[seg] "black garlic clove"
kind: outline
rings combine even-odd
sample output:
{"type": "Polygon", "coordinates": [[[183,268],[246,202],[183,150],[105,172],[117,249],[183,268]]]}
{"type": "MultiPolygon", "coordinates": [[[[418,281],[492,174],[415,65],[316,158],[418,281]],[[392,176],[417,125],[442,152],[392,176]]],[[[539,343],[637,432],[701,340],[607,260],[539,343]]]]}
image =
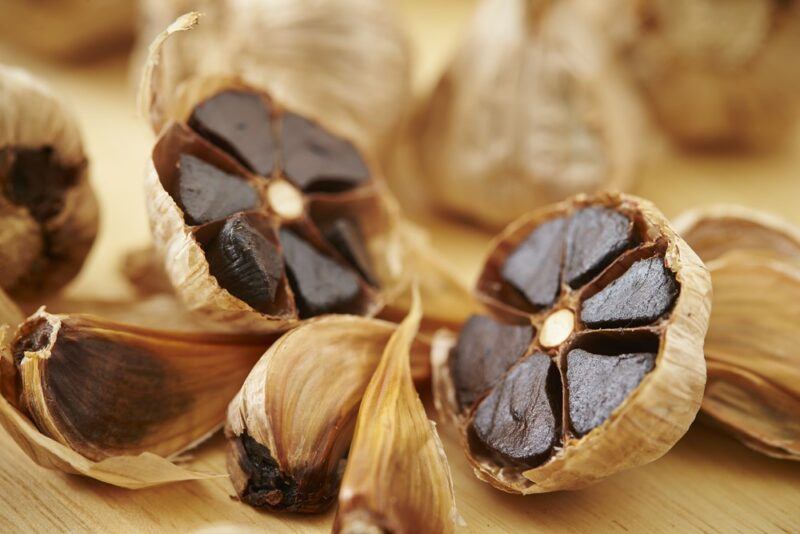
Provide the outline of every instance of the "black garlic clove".
{"type": "Polygon", "coordinates": [[[565,256],[564,275],[565,280],[571,287],[575,288],[587,282],[615,259],[622,252],[632,246],[633,242],[632,232],[633,228],[631,221],[624,215],[608,208],[595,206],[582,209],[576,212],[570,219],[567,231],[565,256]]]}
{"type": "Polygon", "coordinates": [[[572,429],[577,436],[582,436],[603,423],[611,414],[628,396],[654,367],[656,354],[650,353],[636,353],[616,355],[603,355],[593,354],[581,349],[574,349],[567,354],[566,384],[568,393],[569,415],[572,429]]]}
{"type": "Polygon", "coordinates": [[[379,285],[373,273],[372,261],[366,246],[364,235],[358,223],[346,218],[338,218],[323,227],[323,234],[330,245],[346,259],[351,266],[355,268],[368,283],[374,287],[379,285]]]}
{"type": "Polygon", "coordinates": [[[496,384],[513,364],[522,357],[532,341],[534,330],[530,325],[508,325],[500,323],[487,316],[472,315],[461,330],[457,343],[450,354],[450,368],[460,409],[466,409],[485,392],[496,384]]]}
{"type": "Polygon", "coordinates": [[[558,369],[548,356],[542,353],[536,353],[518,364],[508,374],[478,406],[472,426],[475,435],[482,445],[505,462],[528,467],[534,467],[544,462],[551,454],[553,449],[560,441],[562,416],[561,407],[561,385],[558,369]]]}
{"type": "Polygon", "coordinates": [[[665,267],[663,258],[654,257],[637,261],[621,276],[599,292],[582,303],[581,319],[585,325],[592,328],[613,327],[631,327],[653,323],[670,309],[678,294],[678,287],[673,274],[665,267]]]}
{"type": "Polygon", "coordinates": [[[271,242],[249,223],[245,215],[237,214],[228,218],[217,236],[206,248],[206,255],[211,273],[223,288],[255,309],[263,313],[268,313],[272,310],[277,292],[283,278],[284,270],[282,258],[277,246],[271,242]]]}
{"type": "Polygon", "coordinates": [[[288,179],[305,192],[337,192],[351,189],[367,182],[371,176],[363,159],[353,144],[330,133],[317,124],[293,113],[286,113],[282,120],[282,149],[284,169],[288,179]]]}
{"type": "Polygon", "coordinates": [[[225,218],[237,212],[253,209],[258,205],[259,199],[255,190],[241,177],[223,172],[214,166],[188,154],[182,154],[180,158],[178,184],[175,200],[184,212],[188,225],[198,225],[225,218]]]}
{"type": "Polygon", "coordinates": [[[276,148],[271,123],[270,110],[265,100],[257,94],[242,91],[228,90],[215,95],[197,106],[189,120],[189,126],[205,138],[237,159],[250,170],[264,176],[271,174],[276,162],[276,148]]]}
{"type": "Polygon", "coordinates": [[[501,273],[502,278],[512,286],[523,294],[528,301],[535,307],[543,307],[552,305],[559,293],[561,264],[566,222],[564,218],[559,218],[543,224],[530,234],[507,258],[502,268],[501,273]]]}

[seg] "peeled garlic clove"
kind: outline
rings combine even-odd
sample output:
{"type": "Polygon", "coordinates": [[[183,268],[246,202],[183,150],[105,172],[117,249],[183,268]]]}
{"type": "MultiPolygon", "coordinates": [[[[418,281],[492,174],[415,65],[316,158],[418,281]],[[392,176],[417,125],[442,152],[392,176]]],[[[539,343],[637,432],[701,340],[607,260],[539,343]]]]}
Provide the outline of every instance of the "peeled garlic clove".
{"type": "Polygon", "coordinates": [[[711,283],[706,267],[651,203],[630,195],[604,194],[593,196],[582,195],[522,217],[496,236],[476,287],[476,295],[496,317],[475,316],[464,325],[458,338],[445,330],[433,340],[434,391],[437,408],[459,428],[467,457],[479,478],[504,491],[526,494],[580,488],[620,471],[649,463],[667,452],[687,430],[700,407],[705,381],[703,346],[710,310],[711,283]]]}
{"type": "Polygon", "coordinates": [[[133,40],[137,8],[137,0],[105,0],[101,2],[87,2],[83,0],[60,0],[44,6],[27,0],[0,0],[0,12],[4,13],[0,21],[0,33],[5,40],[52,58],[71,61],[90,59],[116,51],[120,51],[133,40]]]}
{"type": "Polygon", "coordinates": [[[154,129],[158,131],[171,120],[183,120],[200,100],[217,90],[221,79],[234,79],[272,95],[280,102],[304,116],[319,118],[370,151],[388,141],[410,102],[410,69],[409,46],[394,17],[389,3],[382,0],[336,0],[325,2],[282,0],[149,0],[142,5],[147,22],[142,34],[140,48],[145,48],[155,36],[180,15],[194,10],[205,15],[197,28],[173,37],[163,48],[163,60],[151,66],[145,106],[154,129]]]}
{"type": "Polygon", "coordinates": [[[363,395],[339,495],[339,505],[333,532],[410,532],[420,529],[429,532],[454,532],[457,517],[452,479],[444,452],[433,422],[428,420],[424,407],[415,389],[411,374],[410,357],[413,342],[419,328],[421,312],[418,294],[415,290],[411,311],[388,341],[378,366],[363,395]]]}
{"type": "Polygon", "coordinates": [[[61,102],[40,82],[21,70],[0,65],[0,112],[4,116],[0,126],[0,182],[4,183],[0,196],[0,286],[17,300],[30,300],[50,294],[60,289],[78,273],[97,233],[98,215],[96,201],[88,180],[88,165],[77,124],[61,102]]]}
{"type": "Polygon", "coordinates": [[[621,76],[604,34],[589,26],[573,3],[518,0],[483,0],[453,60],[420,113],[419,128],[412,130],[425,181],[417,186],[429,188],[431,199],[446,209],[489,226],[499,227],[534,208],[586,191],[623,189],[630,183],[639,158],[642,121],[637,96],[621,76]]]}
{"type": "Polygon", "coordinates": [[[169,459],[202,442],[222,425],[227,404],[270,340],[262,337],[177,333],[139,328],[82,315],[53,315],[41,310],[24,322],[4,351],[4,374],[13,365],[19,398],[3,398],[0,420],[15,440],[32,459],[44,467],[82,474],[124,487],[140,487],[215,475],[198,473],[173,465],[169,459]]]}
{"type": "MultiPolygon", "coordinates": [[[[228,469],[236,492],[242,501],[256,507],[297,512],[318,512],[329,506],[336,496],[361,399],[380,360],[382,352],[396,328],[392,323],[352,316],[332,316],[313,320],[290,331],[273,344],[253,369],[229,407],[226,434],[228,441],[228,469]]],[[[428,375],[427,346],[417,342],[412,349],[412,375],[419,380],[428,375]]]]}
{"type": "Polygon", "coordinates": [[[691,146],[736,146],[768,148],[782,142],[794,128],[800,107],[800,66],[796,60],[796,51],[800,43],[800,5],[794,2],[778,2],[771,0],[745,0],[721,4],[712,0],[621,0],[613,2],[583,2],[599,13],[599,25],[618,40],[619,55],[625,60],[628,70],[640,86],[659,125],[678,143],[691,146]]]}

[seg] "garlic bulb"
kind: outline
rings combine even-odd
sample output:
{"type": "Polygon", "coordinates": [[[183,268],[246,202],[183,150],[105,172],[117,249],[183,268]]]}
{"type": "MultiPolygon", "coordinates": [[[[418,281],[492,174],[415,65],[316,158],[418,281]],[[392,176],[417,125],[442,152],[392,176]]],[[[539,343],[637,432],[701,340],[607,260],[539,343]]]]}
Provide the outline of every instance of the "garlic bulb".
{"type": "Polygon", "coordinates": [[[721,205],[704,207],[689,211],[676,220],[676,228],[708,263],[714,289],[713,304],[705,351],[708,369],[708,379],[701,412],[751,448],[773,457],[800,460],[800,358],[797,351],[800,335],[797,327],[800,316],[800,228],[776,216],[737,206],[721,205]]]}
{"type": "Polygon", "coordinates": [[[17,299],[28,300],[55,292],[60,289],[78,273],[97,233],[98,208],[88,177],[88,164],[76,122],[60,100],[41,82],[19,69],[0,65],[0,207],[0,287],[17,299]]]}
{"type": "Polygon", "coordinates": [[[630,182],[639,157],[641,114],[636,95],[621,76],[603,34],[590,28],[571,1],[551,3],[543,0],[483,0],[456,55],[420,113],[419,127],[413,130],[424,180],[418,187],[429,187],[430,198],[442,208],[490,226],[499,227],[535,207],[558,201],[576,193],[607,189],[624,189],[630,182]]]}
{"type": "Polygon", "coordinates": [[[106,54],[113,50],[118,50],[132,41],[137,13],[137,0],[58,0],[45,2],[26,0],[0,0],[0,35],[4,39],[52,58],[72,60],[87,59],[106,54]]]}
{"type": "Polygon", "coordinates": [[[204,15],[196,29],[172,37],[163,47],[163,58],[153,71],[153,93],[149,95],[148,115],[156,133],[170,119],[184,119],[198,100],[190,95],[213,92],[215,80],[235,78],[244,84],[265,91],[298,113],[319,118],[336,126],[341,133],[367,148],[377,147],[389,136],[403,115],[410,97],[410,63],[408,46],[385,0],[148,0],[143,8],[148,25],[142,34],[146,44],[178,16],[194,9],[204,15]]]}
{"type": "Polygon", "coordinates": [[[599,26],[615,36],[620,55],[642,89],[657,123],[678,143],[690,146],[723,146],[767,148],[780,142],[794,128],[800,109],[800,64],[797,60],[797,51],[800,46],[800,2],[767,0],[728,0],[724,2],[709,0],[619,0],[612,2],[584,2],[598,17],[599,26]]]}

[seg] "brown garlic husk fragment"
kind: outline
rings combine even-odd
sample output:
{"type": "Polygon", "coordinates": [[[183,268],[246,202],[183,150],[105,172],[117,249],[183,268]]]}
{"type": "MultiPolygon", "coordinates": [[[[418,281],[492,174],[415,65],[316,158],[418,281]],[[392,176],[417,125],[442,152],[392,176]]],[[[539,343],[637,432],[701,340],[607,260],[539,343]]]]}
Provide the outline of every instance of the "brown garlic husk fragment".
{"type": "MultiPolygon", "coordinates": [[[[392,335],[397,328],[394,324],[373,319],[343,315],[315,319],[288,332],[274,343],[255,366],[229,408],[225,433],[228,440],[227,466],[235,490],[241,500],[249,505],[270,510],[311,513],[325,510],[336,498],[361,399],[392,335]]],[[[428,345],[418,340],[411,348],[411,373],[415,380],[424,380],[429,376],[428,345]]]]}
{"type": "Polygon", "coordinates": [[[622,470],[646,464],[665,454],[683,436],[699,410],[705,383],[703,344],[710,312],[711,286],[708,270],[652,203],[629,195],[605,193],[593,196],[581,196],[529,214],[509,226],[495,238],[474,291],[493,316],[474,316],[464,326],[458,338],[444,330],[433,341],[434,391],[437,408],[459,427],[464,448],[477,477],[504,491],[526,494],[581,488],[622,470]]]}
{"type": "Polygon", "coordinates": [[[433,422],[429,420],[412,381],[409,354],[420,324],[421,312],[418,293],[414,292],[414,301],[409,314],[389,339],[378,366],[363,395],[339,495],[339,504],[333,532],[385,532],[408,533],[423,531],[441,533],[453,532],[458,518],[449,466],[433,422]]]}
{"type": "MultiPolygon", "coordinates": [[[[374,316],[388,304],[405,305],[399,299],[416,267],[424,294],[431,299],[426,311],[435,319],[447,322],[459,321],[469,309],[466,291],[437,261],[414,227],[401,218],[397,205],[384,186],[378,169],[366,151],[320,118],[303,115],[254,86],[220,75],[208,79],[182,101],[184,114],[168,124],[158,137],[146,183],[147,203],[156,250],[175,293],[189,309],[207,321],[241,331],[265,332],[286,330],[311,317],[334,313],[374,316]]],[[[173,36],[194,31],[197,14],[182,16],[154,42],[141,89],[146,110],[157,105],[159,70],[169,56],[163,55],[173,36]]]]}
{"type": "Polygon", "coordinates": [[[779,217],[739,206],[720,205],[699,208],[689,211],[676,220],[675,227],[708,263],[714,287],[713,307],[705,349],[708,371],[708,379],[701,413],[751,448],[773,457],[800,460],[800,361],[796,349],[800,339],[797,327],[800,313],[800,229],[779,217]]]}
{"type": "Polygon", "coordinates": [[[583,2],[607,34],[612,36],[628,72],[640,87],[655,120],[676,143],[690,147],[769,149],[781,143],[795,128],[800,107],[800,66],[795,58],[800,42],[800,4],[793,1],[743,0],[721,3],[709,0],[617,0],[612,2],[583,2]]]}
{"type": "Polygon", "coordinates": [[[432,201],[444,209],[487,226],[498,228],[536,207],[559,201],[579,192],[625,189],[632,181],[639,159],[644,117],[634,90],[621,74],[605,35],[588,25],[573,1],[549,2],[542,0],[484,0],[478,9],[459,49],[427,102],[420,109],[417,126],[411,130],[424,179],[414,186],[428,189],[432,201]]]}
{"type": "Polygon", "coordinates": [[[198,472],[172,463],[181,453],[201,443],[222,426],[227,403],[234,395],[250,369],[273,339],[266,337],[178,333],[134,327],[86,315],[52,315],[42,309],[23,322],[12,339],[3,342],[3,397],[0,401],[0,422],[29,457],[43,467],[83,475],[122,487],[138,488],[178,481],[221,476],[217,474],[198,472]]]}
{"type": "Polygon", "coordinates": [[[0,0],[0,33],[4,40],[52,59],[59,60],[76,61],[96,59],[114,52],[121,52],[132,43],[138,13],[136,0],[105,0],[101,1],[67,0],[40,2],[25,0],[0,0]]]}
{"type": "Polygon", "coordinates": [[[49,295],[59,290],[78,273],[97,233],[98,213],[97,203],[88,179],[88,165],[77,124],[62,102],[42,83],[21,70],[0,65],[0,110],[4,118],[0,125],[0,256],[0,287],[16,300],[27,301],[49,295]]]}
{"type": "Polygon", "coordinates": [[[142,50],[177,17],[191,11],[203,13],[203,19],[195,29],[172,37],[162,48],[163,59],[152,71],[152,91],[145,106],[155,131],[159,131],[171,120],[182,120],[219,79],[235,79],[248,86],[257,87],[304,116],[319,118],[370,151],[378,149],[391,139],[408,106],[410,99],[410,53],[407,39],[398,25],[390,3],[384,0],[332,0],[324,2],[309,0],[148,0],[142,3],[146,24],[140,36],[142,50]]]}

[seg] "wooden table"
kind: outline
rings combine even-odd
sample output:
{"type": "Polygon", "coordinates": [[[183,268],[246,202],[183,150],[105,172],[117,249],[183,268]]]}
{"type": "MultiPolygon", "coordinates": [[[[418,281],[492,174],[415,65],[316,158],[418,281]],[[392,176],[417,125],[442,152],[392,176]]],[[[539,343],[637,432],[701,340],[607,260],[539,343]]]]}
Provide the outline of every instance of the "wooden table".
{"type": "MultiPolygon", "coordinates": [[[[676,447],[662,459],[647,466],[618,475],[583,491],[524,497],[502,494],[474,478],[452,435],[446,430],[443,436],[453,469],[460,511],[472,532],[617,531],[652,532],[800,531],[800,464],[770,459],[753,452],[703,424],[696,424],[676,447]]],[[[260,513],[229,498],[234,493],[227,479],[181,484],[141,491],[122,490],[90,480],[49,471],[36,466],[0,430],[0,532],[102,531],[107,532],[184,532],[223,524],[254,527],[263,532],[328,532],[333,512],[321,516],[301,517],[260,513]]],[[[102,231],[85,269],[70,289],[73,296],[126,297],[128,289],[116,272],[120,252],[149,241],[140,182],[152,137],[136,113],[126,63],[121,59],[88,66],[66,67],[49,64],[0,47],[0,61],[21,65],[48,80],[73,106],[82,125],[92,164],[92,180],[102,201],[102,231]]],[[[668,154],[644,171],[635,193],[654,200],[670,217],[693,205],[715,201],[737,202],[781,213],[800,224],[800,137],[775,155],[746,157],[668,154]]],[[[400,10],[411,31],[417,55],[416,86],[429,84],[444,61],[473,2],[454,0],[431,2],[407,1],[400,10]]],[[[489,235],[456,223],[426,217],[421,220],[431,231],[434,244],[457,266],[466,280],[474,278],[489,235]]],[[[196,450],[196,467],[223,472],[222,439],[218,436],[196,450]]]]}

